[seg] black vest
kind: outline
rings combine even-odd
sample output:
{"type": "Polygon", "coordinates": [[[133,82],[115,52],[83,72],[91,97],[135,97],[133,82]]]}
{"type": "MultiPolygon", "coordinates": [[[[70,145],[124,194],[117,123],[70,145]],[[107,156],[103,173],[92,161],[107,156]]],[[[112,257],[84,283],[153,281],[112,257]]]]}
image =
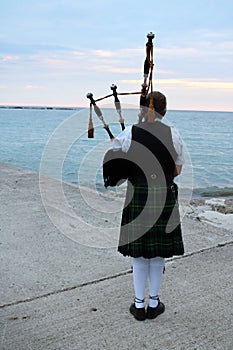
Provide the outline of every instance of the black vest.
{"type": "Polygon", "coordinates": [[[129,160],[134,164],[130,168],[128,179],[134,184],[161,185],[172,182],[174,177],[175,161],[177,157],[177,153],[175,150],[172,139],[171,131],[170,127],[160,122],[150,123],[145,122],[132,126],[132,140],[130,148],[127,155],[129,160]]]}

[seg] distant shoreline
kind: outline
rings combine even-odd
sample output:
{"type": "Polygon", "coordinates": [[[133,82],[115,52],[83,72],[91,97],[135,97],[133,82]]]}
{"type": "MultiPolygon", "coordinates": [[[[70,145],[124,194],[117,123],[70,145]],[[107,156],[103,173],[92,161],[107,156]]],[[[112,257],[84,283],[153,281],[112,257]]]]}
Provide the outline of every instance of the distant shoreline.
{"type": "Polygon", "coordinates": [[[71,107],[53,106],[16,106],[18,105],[14,106],[0,105],[0,109],[30,109],[47,110],[79,110],[85,108],[83,107],[71,107]]]}
{"type": "MultiPolygon", "coordinates": [[[[56,106],[33,106],[9,105],[0,105],[0,109],[26,109],[45,110],[79,110],[84,109],[89,107],[81,107],[83,106],[75,107],[56,106]]],[[[196,112],[215,113],[233,113],[233,111],[223,111],[199,110],[183,110],[171,109],[168,111],[173,112],[171,111],[188,112],[196,112]]]]}

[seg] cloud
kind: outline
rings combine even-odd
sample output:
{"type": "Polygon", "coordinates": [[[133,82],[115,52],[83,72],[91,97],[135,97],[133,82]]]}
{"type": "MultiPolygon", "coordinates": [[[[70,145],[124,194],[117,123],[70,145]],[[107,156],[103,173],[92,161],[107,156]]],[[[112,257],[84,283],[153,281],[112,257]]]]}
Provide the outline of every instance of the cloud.
{"type": "Polygon", "coordinates": [[[62,59],[55,57],[49,57],[47,58],[42,58],[41,63],[48,67],[50,67],[54,70],[55,69],[65,68],[67,67],[68,61],[64,59],[62,59]]]}
{"type": "Polygon", "coordinates": [[[197,37],[203,39],[201,38],[215,39],[219,40],[220,39],[224,39],[224,41],[227,37],[232,38],[232,34],[233,35],[232,29],[226,29],[216,30],[218,31],[211,29],[211,30],[206,28],[198,29],[194,31],[197,37]]]}
{"type": "Polygon", "coordinates": [[[28,90],[34,90],[43,89],[46,87],[38,85],[29,84],[23,87],[25,88],[23,89],[28,90]]]}
{"type": "Polygon", "coordinates": [[[189,81],[191,82],[187,82],[187,86],[191,87],[204,88],[221,89],[233,89],[233,82],[226,82],[212,81],[214,82],[208,81],[189,81]]]}
{"type": "Polygon", "coordinates": [[[43,52],[39,52],[35,54],[21,56],[21,61],[28,65],[26,67],[36,67],[42,71],[46,71],[50,75],[56,74],[61,75],[61,73],[71,75],[86,75],[90,74],[90,71],[100,73],[105,72],[103,73],[128,74],[140,74],[141,70],[141,64],[139,65],[135,59],[133,67],[127,55],[131,54],[129,50],[123,54],[122,50],[109,51],[84,49],[82,50],[68,50],[54,51],[50,50],[43,52]]]}
{"type": "Polygon", "coordinates": [[[141,69],[137,68],[129,67],[117,67],[109,65],[105,65],[99,64],[100,65],[96,65],[89,67],[88,66],[88,70],[91,70],[99,72],[119,73],[127,74],[136,73],[141,73],[141,69]]]}
{"type": "Polygon", "coordinates": [[[176,56],[186,57],[190,57],[196,56],[200,54],[200,51],[195,47],[185,47],[173,46],[169,46],[171,47],[162,48],[158,48],[155,52],[156,55],[163,57],[171,57],[169,58],[176,56]]]}
{"type": "MultiPolygon", "coordinates": [[[[193,81],[195,80],[181,79],[157,79],[156,78],[155,83],[163,85],[174,86],[192,87],[195,88],[205,88],[210,89],[208,88],[217,89],[233,89],[233,82],[227,82],[210,80],[204,81],[199,80],[193,81]]],[[[127,80],[119,80],[120,83],[125,84],[136,84],[138,85],[142,83],[142,80],[129,80],[125,79],[127,80]]]]}
{"type": "Polygon", "coordinates": [[[20,60],[20,56],[16,55],[2,55],[1,58],[2,61],[5,62],[12,62],[20,60]]]}
{"type": "MultiPolygon", "coordinates": [[[[84,42],[80,40],[56,41],[31,40],[29,44],[19,42],[15,44],[4,44],[1,48],[0,60],[2,64],[1,71],[1,98],[6,101],[18,99],[20,104],[20,91],[24,92],[24,101],[34,96],[37,104],[57,104],[56,99],[61,104],[78,104],[77,95],[81,96],[79,104],[86,105],[85,94],[91,87],[97,96],[103,96],[110,83],[122,84],[121,89],[140,91],[143,80],[143,65],[145,57],[145,47],[144,42],[131,41],[118,34],[117,41],[106,44],[106,41],[90,39],[84,42]],[[4,93],[6,97],[2,95],[5,85],[9,86],[4,93]],[[16,92],[15,83],[22,89],[16,92]]],[[[233,43],[228,33],[224,38],[223,30],[217,39],[217,33],[209,31],[197,33],[192,41],[186,34],[176,40],[170,39],[170,42],[163,39],[163,43],[156,40],[154,47],[154,85],[171,92],[183,101],[185,94],[195,96],[205,95],[210,97],[217,94],[222,95],[221,102],[218,98],[219,108],[225,109],[227,105],[225,98],[229,99],[228,105],[232,104],[230,97],[233,88],[232,65],[233,43]]],[[[192,109],[197,107],[189,102],[192,109]]],[[[200,98],[194,97],[196,101],[200,102],[200,98]]]]}
{"type": "Polygon", "coordinates": [[[155,57],[157,57],[173,59],[177,57],[181,57],[182,61],[186,58],[192,58],[197,59],[202,57],[206,58],[216,56],[232,56],[233,52],[233,41],[228,40],[218,42],[202,40],[197,43],[194,42],[192,47],[171,46],[162,48],[158,48],[155,52],[155,57]]]}
{"type": "Polygon", "coordinates": [[[100,50],[95,50],[91,53],[93,53],[93,55],[100,57],[105,57],[110,58],[108,57],[112,57],[116,54],[112,51],[108,51],[100,50]]]}

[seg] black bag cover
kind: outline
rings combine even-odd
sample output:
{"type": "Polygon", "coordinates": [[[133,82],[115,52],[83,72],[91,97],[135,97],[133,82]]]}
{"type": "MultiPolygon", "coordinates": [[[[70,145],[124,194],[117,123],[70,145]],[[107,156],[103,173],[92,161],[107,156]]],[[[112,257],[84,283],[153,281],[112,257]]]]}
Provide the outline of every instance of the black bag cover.
{"type": "Polygon", "coordinates": [[[129,169],[129,161],[127,158],[127,154],[123,152],[120,150],[115,150],[111,149],[106,152],[106,153],[103,160],[103,173],[104,185],[107,189],[108,186],[115,187],[113,186],[118,186],[125,182],[128,177],[129,169]]]}

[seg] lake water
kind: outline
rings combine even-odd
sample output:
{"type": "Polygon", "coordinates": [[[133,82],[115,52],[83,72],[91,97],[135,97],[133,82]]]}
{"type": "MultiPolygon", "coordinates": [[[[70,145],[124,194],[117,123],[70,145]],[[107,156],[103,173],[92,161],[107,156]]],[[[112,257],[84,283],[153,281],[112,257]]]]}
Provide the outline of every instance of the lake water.
{"type": "MultiPolygon", "coordinates": [[[[87,139],[87,127],[89,115],[88,109],[77,110],[1,108],[0,113],[0,161],[38,172],[40,171],[68,182],[77,183],[91,188],[95,187],[104,192],[102,176],[102,161],[105,151],[112,146],[107,134],[97,117],[93,116],[95,127],[95,139],[87,139]]],[[[184,172],[178,181],[183,186],[188,178],[189,186],[192,181],[193,196],[233,196],[233,113],[226,112],[176,111],[168,111],[166,118],[167,122],[177,127],[184,141],[186,151],[187,161],[184,167],[184,172]]],[[[104,111],[105,118],[115,136],[121,131],[115,110],[107,107],[104,111]]],[[[127,125],[137,122],[137,110],[129,108],[124,110],[124,117],[127,125]]]]}

